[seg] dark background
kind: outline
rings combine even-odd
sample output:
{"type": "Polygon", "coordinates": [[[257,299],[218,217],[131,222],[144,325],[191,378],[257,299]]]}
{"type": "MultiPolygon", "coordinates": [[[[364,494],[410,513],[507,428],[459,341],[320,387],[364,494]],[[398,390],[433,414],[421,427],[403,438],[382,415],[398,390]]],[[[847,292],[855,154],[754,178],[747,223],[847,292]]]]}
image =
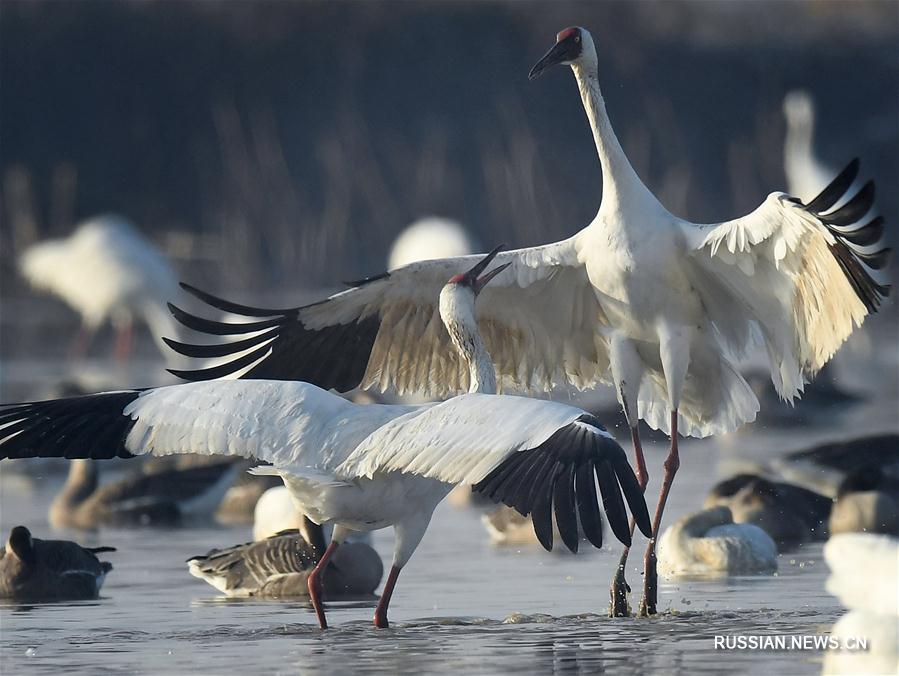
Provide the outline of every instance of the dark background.
{"type": "Polygon", "coordinates": [[[381,270],[392,239],[413,219],[429,213],[457,218],[486,246],[539,244],[571,235],[591,220],[602,196],[599,165],[572,75],[564,68],[528,83],[528,68],[553,44],[555,32],[570,24],[585,25],[594,35],[600,62],[600,79],[613,124],[637,171],[673,212],[696,221],[724,220],[751,210],[772,190],[784,189],[782,97],[792,87],[808,88],[818,104],[818,152],[836,167],[857,155],[880,188],[879,205],[892,224],[899,222],[899,98],[899,3],[893,2],[451,2],[60,2],[3,0],[0,10],[0,185],[4,287],[17,286],[12,257],[34,239],[67,234],[79,219],[102,212],[119,212],[131,218],[174,257],[184,277],[213,289],[252,292],[318,287],[381,270]]]}

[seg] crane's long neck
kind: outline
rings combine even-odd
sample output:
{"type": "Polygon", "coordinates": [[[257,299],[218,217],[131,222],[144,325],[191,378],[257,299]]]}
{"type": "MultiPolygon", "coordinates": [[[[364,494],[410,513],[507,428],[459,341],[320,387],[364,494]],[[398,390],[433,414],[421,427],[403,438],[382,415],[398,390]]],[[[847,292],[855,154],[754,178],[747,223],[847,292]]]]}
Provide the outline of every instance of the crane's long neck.
{"type": "Polygon", "coordinates": [[[795,120],[788,122],[784,146],[784,160],[788,174],[803,171],[809,163],[815,161],[813,145],[814,129],[814,121],[811,117],[807,119],[795,120]]]}
{"type": "Polygon", "coordinates": [[[474,296],[471,292],[458,289],[449,284],[441,293],[439,306],[440,316],[456,349],[468,367],[470,376],[469,393],[495,394],[497,390],[496,377],[493,362],[480,333],[475,314],[474,296]]]}
{"type": "Polygon", "coordinates": [[[470,339],[463,344],[467,347],[459,350],[469,367],[470,377],[469,393],[497,394],[497,387],[495,369],[492,359],[482,339],[476,324],[470,339]]]}
{"type": "Polygon", "coordinates": [[[659,204],[655,197],[640,179],[627,158],[613,129],[607,113],[605,103],[600,91],[596,67],[573,64],[572,66],[592,132],[601,164],[603,185],[602,205],[601,210],[615,210],[628,203],[659,204]]]}

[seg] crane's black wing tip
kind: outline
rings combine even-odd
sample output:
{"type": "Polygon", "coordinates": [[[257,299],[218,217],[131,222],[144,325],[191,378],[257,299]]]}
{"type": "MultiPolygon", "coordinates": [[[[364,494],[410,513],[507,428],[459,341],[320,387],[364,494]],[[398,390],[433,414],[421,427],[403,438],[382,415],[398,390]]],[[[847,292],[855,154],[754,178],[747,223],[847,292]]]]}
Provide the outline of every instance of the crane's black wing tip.
{"type": "Polygon", "coordinates": [[[142,394],[140,390],[83,395],[20,405],[0,406],[0,459],[8,458],[57,457],[71,459],[106,459],[114,457],[130,458],[134,455],[125,448],[125,441],[135,421],[123,411],[142,394]]]}
{"type": "Polygon", "coordinates": [[[817,216],[833,207],[846,192],[855,180],[858,174],[860,166],[859,158],[856,157],[813,199],[805,208],[817,216]]]}
{"type": "Polygon", "coordinates": [[[552,518],[554,511],[556,525],[563,542],[572,552],[577,552],[579,539],[578,524],[589,542],[598,548],[602,546],[601,517],[595,482],[599,482],[603,505],[611,530],[621,542],[629,546],[631,539],[622,490],[642,531],[647,526],[648,514],[642,494],[622,449],[595,417],[587,414],[560,428],[538,447],[513,452],[471,489],[514,508],[522,514],[531,516],[538,541],[545,549],[552,550],[553,540],[552,518]]]}

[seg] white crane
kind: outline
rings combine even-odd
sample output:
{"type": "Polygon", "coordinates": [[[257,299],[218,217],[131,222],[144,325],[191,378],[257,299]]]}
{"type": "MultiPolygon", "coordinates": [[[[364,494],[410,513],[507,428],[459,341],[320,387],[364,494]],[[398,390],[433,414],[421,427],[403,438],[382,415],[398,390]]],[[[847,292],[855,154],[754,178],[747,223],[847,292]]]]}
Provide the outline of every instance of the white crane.
{"type": "Polygon", "coordinates": [[[786,123],[786,130],[784,146],[784,168],[789,193],[805,202],[811,201],[839,172],[838,168],[828,166],[819,159],[814,148],[814,130],[815,114],[813,102],[808,92],[801,90],[793,90],[786,95],[783,102],[783,111],[786,123]]]}
{"type": "Polygon", "coordinates": [[[183,384],[141,391],[125,391],[0,407],[0,458],[43,457],[129,457],[133,455],[187,453],[239,455],[269,462],[290,490],[298,506],[314,523],[334,525],[331,541],[309,580],[309,592],[322,629],[327,625],[320,594],[322,569],[351,531],[368,531],[393,526],[396,535],[393,564],[375,614],[375,626],[387,626],[387,608],[398,576],[422,538],[436,506],[456,484],[471,484],[476,491],[533,516],[534,528],[544,548],[552,549],[552,512],[563,542],[574,552],[578,547],[578,522],[589,542],[601,547],[602,527],[596,488],[597,480],[611,530],[624,543],[631,541],[624,499],[644,534],[650,532],[649,517],[641,491],[623,450],[595,417],[569,405],[521,397],[488,394],[495,389],[495,372],[474,317],[475,296],[505,265],[481,275],[497,251],[492,252],[466,273],[453,276],[440,293],[440,315],[447,334],[469,372],[472,391],[441,403],[418,405],[358,405],[304,382],[232,380],[183,384]]]}
{"type": "Polygon", "coordinates": [[[388,259],[388,269],[395,269],[417,261],[459,256],[475,253],[477,249],[471,237],[462,225],[456,221],[445,218],[431,216],[416,220],[399,235],[393,244],[388,259]]]}
{"type": "MultiPolygon", "coordinates": [[[[561,384],[584,388],[601,381],[613,384],[630,424],[641,486],[648,480],[637,430],[638,418],[672,436],[652,532],[657,534],[671,482],[679,464],[676,434],[702,436],[727,432],[754,418],[759,406],[755,395],[738,372],[734,360],[760,341],[767,351],[773,383],[782,399],[792,400],[869,313],[875,312],[889,289],[871,273],[887,264],[888,250],[881,247],[882,219],[858,225],[874,201],[873,183],[869,183],[838,210],[830,209],[846,192],[859,170],[855,160],[815,199],[806,204],[781,192],[772,193],[752,214],[726,222],[699,226],[669,214],[637,176],[613,131],[599,87],[597,58],[592,38],[587,30],[574,26],[558,34],[556,44],[530,72],[534,78],[555,63],[572,66],[601,162],[603,185],[601,208],[590,225],[565,241],[501,253],[496,261],[510,265],[510,273],[486,290],[477,307],[477,320],[503,385],[546,392],[561,384]]],[[[193,381],[235,374],[248,378],[296,379],[343,391],[358,386],[421,392],[441,396],[468,389],[469,372],[458,355],[447,348],[448,336],[438,328],[436,296],[445,279],[472,264],[470,256],[417,263],[360,282],[320,303],[282,310],[254,308],[231,303],[188,286],[184,287],[214,307],[255,319],[251,323],[234,325],[211,321],[171,308],[177,318],[189,327],[215,335],[254,335],[226,345],[203,346],[167,341],[176,351],[191,357],[231,357],[215,367],[172,373],[193,381]]],[[[656,590],[654,542],[649,543],[642,612],[655,613],[656,590]]],[[[616,599],[624,596],[624,580],[615,578],[616,599]]]]}
{"type": "Polygon", "coordinates": [[[67,238],[45,241],[28,248],[20,257],[20,268],[23,275],[33,286],[56,294],[82,316],[82,327],[72,351],[78,357],[85,355],[96,330],[106,321],[110,321],[117,332],[115,355],[119,361],[126,360],[131,350],[134,319],[141,319],[148,325],[155,341],[162,347],[161,336],[171,336],[178,328],[167,311],[166,303],[176,299],[179,293],[176,276],[164,254],[145,238],[129,220],[115,215],[103,215],[85,221],[67,238]]]}

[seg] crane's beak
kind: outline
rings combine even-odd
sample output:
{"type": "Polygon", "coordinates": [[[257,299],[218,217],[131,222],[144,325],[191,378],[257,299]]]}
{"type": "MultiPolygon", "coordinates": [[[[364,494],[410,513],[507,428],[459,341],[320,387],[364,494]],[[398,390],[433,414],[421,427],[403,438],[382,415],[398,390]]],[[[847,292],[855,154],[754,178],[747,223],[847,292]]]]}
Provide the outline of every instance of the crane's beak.
{"type": "Polygon", "coordinates": [[[499,245],[488,254],[464,275],[469,282],[477,295],[487,283],[499,273],[510,265],[510,263],[503,264],[487,273],[482,275],[481,274],[504,247],[506,245],[499,245]]]}
{"type": "Polygon", "coordinates": [[[511,265],[511,261],[495,268],[474,281],[474,290],[477,295],[486,285],[489,281],[511,265]]]}
{"type": "Polygon", "coordinates": [[[570,41],[566,39],[555,44],[533,67],[529,72],[528,79],[533,80],[538,77],[546,70],[555,65],[562,64],[570,61],[576,57],[570,41]]]}

